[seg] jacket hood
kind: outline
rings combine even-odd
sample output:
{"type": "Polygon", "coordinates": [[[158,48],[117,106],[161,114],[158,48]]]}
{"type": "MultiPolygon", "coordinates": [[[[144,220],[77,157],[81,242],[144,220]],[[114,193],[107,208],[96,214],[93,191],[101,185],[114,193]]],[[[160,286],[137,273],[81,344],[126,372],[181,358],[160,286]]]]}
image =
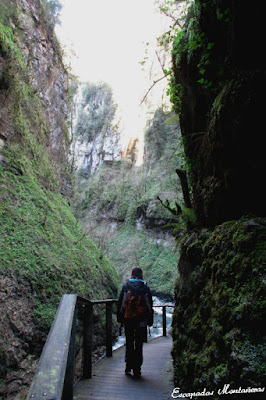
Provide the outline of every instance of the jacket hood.
{"type": "Polygon", "coordinates": [[[141,279],[130,278],[126,283],[127,288],[132,290],[135,291],[140,292],[147,291],[147,285],[145,281],[141,279]]]}

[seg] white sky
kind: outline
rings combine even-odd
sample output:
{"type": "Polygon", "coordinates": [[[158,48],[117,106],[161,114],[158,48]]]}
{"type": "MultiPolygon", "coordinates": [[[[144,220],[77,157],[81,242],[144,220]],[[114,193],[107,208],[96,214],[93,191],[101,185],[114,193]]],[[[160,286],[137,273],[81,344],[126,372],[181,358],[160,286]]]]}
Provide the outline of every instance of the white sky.
{"type": "Polygon", "coordinates": [[[155,9],[155,0],[62,0],[63,8],[61,15],[61,25],[56,29],[64,43],[72,43],[77,58],[73,66],[82,81],[106,81],[113,86],[122,88],[130,86],[136,93],[139,79],[143,79],[138,62],[143,61],[145,49],[143,43],[154,41],[162,29],[163,18],[155,9]]]}
{"type": "MultiPolygon", "coordinates": [[[[57,33],[62,43],[74,50],[75,55],[72,59],[72,68],[74,73],[79,76],[80,81],[100,82],[108,82],[113,89],[115,97],[120,107],[128,130],[138,131],[143,128],[144,121],[140,113],[139,104],[150,85],[139,63],[145,56],[145,42],[156,43],[156,38],[166,29],[168,21],[156,11],[155,0],[62,0],[63,8],[61,14],[61,26],[57,26],[57,33]]],[[[133,132],[131,136],[136,136],[133,132]]]]}

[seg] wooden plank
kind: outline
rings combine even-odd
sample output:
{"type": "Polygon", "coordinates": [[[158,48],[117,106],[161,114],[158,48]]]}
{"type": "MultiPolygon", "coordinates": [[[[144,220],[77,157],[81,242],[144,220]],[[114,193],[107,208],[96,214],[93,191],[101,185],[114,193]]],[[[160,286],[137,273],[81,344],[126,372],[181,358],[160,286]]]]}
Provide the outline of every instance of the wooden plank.
{"type": "Polygon", "coordinates": [[[152,340],[145,343],[143,349],[144,360],[142,368],[142,375],[140,379],[136,379],[126,376],[124,372],[125,368],[124,356],[125,348],[123,347],[113,352],[113,357],[104,359],[99,362],[93,367],[92,380],[84,380],[79,383],[74,390],[74,400],[103,400],[107,399],[118,400],[172,400],[171,394],[174,388],[173,377],[172,359],[170,353],[172,345],[172,338],[168,336],[152,340]]]}

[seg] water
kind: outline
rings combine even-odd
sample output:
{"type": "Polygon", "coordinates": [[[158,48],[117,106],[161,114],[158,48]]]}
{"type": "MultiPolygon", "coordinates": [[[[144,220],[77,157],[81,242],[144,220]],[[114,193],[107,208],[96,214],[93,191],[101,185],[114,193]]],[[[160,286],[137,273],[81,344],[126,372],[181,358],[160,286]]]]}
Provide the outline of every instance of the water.
{"type": "MultiPolygon", "coordinates": [[[[153,326],[149,327],[148,328],[148,340],[151,339],[158,337],[163,335],[162,316],[163,312],[162,313],[162,308],[158,307],[154,308],[154,319],[153,326]]],[[[168,334],[171,328],[173,310],[174,310],[174,304],[170,302],[165,302],[161,300],[157,297],[153,295],[153,305],[162,305],[169,304],[173,305],[173,307],[167,307],[166,312],[166,318],[167,332],[168,334]]],[[[125,343],[125,337],[122,333],[122,336],[119,336],[117,341],[113,346],[113,350],[115,350],[120,347],[122,347],[125,343]]]]}

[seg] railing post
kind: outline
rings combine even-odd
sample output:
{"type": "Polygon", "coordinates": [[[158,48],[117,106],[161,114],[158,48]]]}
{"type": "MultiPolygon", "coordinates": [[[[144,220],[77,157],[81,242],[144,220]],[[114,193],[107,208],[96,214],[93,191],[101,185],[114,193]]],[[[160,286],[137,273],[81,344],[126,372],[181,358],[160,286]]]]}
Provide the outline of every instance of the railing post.
{"type": "Polygon", "coordinates": [[[111,302],[106,302],[106,357],[112,357],[112,302],[110,301],[111,302]]]}
{"type": "Polygon", "coordinates": [[[92,376],[92,345],[93,323],[93,305],[94,304],[90,303],[85,305],[84,310],[84,322],[83,343],[83,378],[86,379],[90,379],[92,376]]]}
{"type": "Polygon", "coordinates": [[[163,336],[167,336],[166,323],[166,306],[162,306],[163,310],[163,315],[162,313],[163,319],[163,336]]]}

